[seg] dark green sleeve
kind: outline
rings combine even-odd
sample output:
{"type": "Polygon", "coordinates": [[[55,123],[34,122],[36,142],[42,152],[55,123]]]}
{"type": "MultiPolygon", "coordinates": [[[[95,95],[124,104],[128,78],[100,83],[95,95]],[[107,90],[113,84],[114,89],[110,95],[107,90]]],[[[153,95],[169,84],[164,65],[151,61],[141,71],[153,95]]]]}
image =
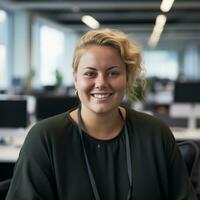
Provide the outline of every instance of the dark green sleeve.
{"type": "Polygon", "coordinates": [[[186,167],[178,147],[173,136],[168,128],[165,129],[166,132],[165,135],[165,148],[167,157],[168,169],[168,177],[169,183],[168,181],[169,194],[169,198],[167,199],[174,200],[197,200],[197,198],[192,185],[186,169],[186,167]]]}
{"type": "Polygon", "coordinates": [[[47,140],[43,136],[41,127],[36,126],[32,129],[28,135],[22,148],[17,162],[14,170],[14,174],[8,193],[6,200],[13,200],[17,199],[22,200],[54,200],[59,198],[56,198],[54,182],[53,180],[53,176],[51,160],[49,155],[50,153],[47,140]]]}

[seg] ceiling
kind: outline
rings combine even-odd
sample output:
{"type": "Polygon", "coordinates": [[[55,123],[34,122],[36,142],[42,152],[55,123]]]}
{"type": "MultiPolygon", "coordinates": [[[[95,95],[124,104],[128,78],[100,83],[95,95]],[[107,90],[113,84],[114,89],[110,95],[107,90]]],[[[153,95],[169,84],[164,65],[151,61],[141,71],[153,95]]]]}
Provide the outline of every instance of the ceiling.
{"type": "Polygon", "coordinates": [[[166,13],[162,13],[160,10],[160,6],[161,0],[128,0],[124,1],[120,0],[75,0],[8,0],[0,0],[0,7],[12,10],[26,10],[39,15],[44,16],[68,27],[81,31],[88,29],[81,21],[81,17],[84,15],[91,15],[100,22],[102,28],[108,27],[109,28],[118,28],[127,32],[146,33],[150,33],[154,26],[156,16],[160,14],[164,14],[167,16],[167,21],[164,32],[166,34],[175,33],[179,34],[183,33],[192,37],[196,37],[200,38],[200,0],[176,0],[171,10],[166,13]]]}

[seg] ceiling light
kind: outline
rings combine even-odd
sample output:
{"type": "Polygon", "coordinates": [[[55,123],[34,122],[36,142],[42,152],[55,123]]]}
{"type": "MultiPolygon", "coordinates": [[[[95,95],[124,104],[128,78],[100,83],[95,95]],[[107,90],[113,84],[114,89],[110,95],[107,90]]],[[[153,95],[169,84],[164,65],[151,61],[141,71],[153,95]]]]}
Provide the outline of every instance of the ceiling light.
{"type": "Polygon", "coordinates": [[[161,34],[164,28],[163,27],[155,26],[154,25],[153,32],[154,32],[158,34],[161,34]]]}
{"type": "Polygon", "coordinates": [[[165,24],[167,19],[165,15],[158,15],[156,19],[156,23],[155,21],[156,25],[156,26],[163,27],[165,24]]]}
{"type": "Polygon", "coordinates": [[[171,8],[174,2],[174,0],[163,0],[160,7],[161,11],[166,12],[168,12],[171,8]]]}
{"type": "Polygon", "coordinates": [[[6,12],[2,10],[0,10],[0,22],[3,22],[6,18],[6,12]]]}
{"type": "Polygon", "coordinates": [[[158,43],[160,39],[162,33],[164,29],[164,27],[166,23],[167,18],[166,17],[165,15],[158,15],[155,22],[155,26],[154,27],[151,35],[148,42],[149,46],[153,47],[157,47],[156,46],[158,43]]]}
{"type": "Polygon", "coordinates": [[[153,32],[150,37],[148,43],[149,46],[152,47],[156,47],[160,39],[160,34],[156,32],[153,32]]]}
{"type": "Polygon", "coordinates": [[[83,24],[84,23],[89,27],[93,29],[95,29],[99,28],[100,24],[99,23],[96,19],[91,16],[87,15],[86,15],[84,16],[83,16],[81,20],[82,20],[83,24]]]}

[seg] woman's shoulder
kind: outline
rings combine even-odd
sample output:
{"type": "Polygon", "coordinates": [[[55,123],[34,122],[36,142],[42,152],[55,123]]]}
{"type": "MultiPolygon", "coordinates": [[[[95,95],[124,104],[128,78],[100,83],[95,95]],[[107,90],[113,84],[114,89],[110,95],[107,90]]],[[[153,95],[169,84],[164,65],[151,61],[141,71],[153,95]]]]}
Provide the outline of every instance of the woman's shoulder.
{"type": "Polygon", "coordinates": [[[167,124],[158,118],[152,115],[153,114],[144,113],[146,112],[137,111],[133,109],[129,108],[127,108],[127,121],[130,125],[134,127],[134,129],[140,131],[138,130],[145,132],[145,131],[149,133],[150,132],[156,133],[157,132],[171,132],[171,131],[167,124]]]}
{"type": "Polygon", "coordinates": [[[142,143],[146,146],[150,146],[155,148],[158,147],[158,149],[164,148],[169,150],[170,151],[169,149],[173,149],[175,144],[175,139],[172,132],[168,126],[161,120],[155,117],[150,114],[142,112],[140,112],[130,109],[128,109],[127,114],[127,125],[132,137],[134,141],[142,141],[142,143]]]}
{"type": "Polygon", "coordinates": [[[132,120],[133,121],[137,120],[137,122],[144,123],[144,122],[148,124],[149,123],[151,124],[153,122],[156,124],[161,124],[165,123],[161,121],[161,120],[149,113],[141,111],[137,111],[131,108],[126,108],[127,114],[127,116],[128,120],[132,120]]]}
{"type": "Polygon", "coordinates": [[[32,126],[28,132],[25,141],[25,145],[28,146],[32,146],[37,145],[37,146],[51,143],[55,141],[58,141],[56,140],[72,133],[72,129],[74,129],[74,125],[72,120],[70,119],[69,115],[69,111],[67,111],[67,112],[56,115],[49,118],[44,119],[40,121],[39,121],[32,126]]]}
{"type": "Polygon", "coordinates": [[[42,131],[48,132],[49,130],[50,132],[56,130],[56,129],[60,130],[66,126],[66,125],[70,123],[70,122],[67,116],[68,116],[68,113],[66,112],[64,113],[63,113],[44,119],[43,119],[35,123],[30,130],[30,132],[36,132],[38,133],[42,131]]]}

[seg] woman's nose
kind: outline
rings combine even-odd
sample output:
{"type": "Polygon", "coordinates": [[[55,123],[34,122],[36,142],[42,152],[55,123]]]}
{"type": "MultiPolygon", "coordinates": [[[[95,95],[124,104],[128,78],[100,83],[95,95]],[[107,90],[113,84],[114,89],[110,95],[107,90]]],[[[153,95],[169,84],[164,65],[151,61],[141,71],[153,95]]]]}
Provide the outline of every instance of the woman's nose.
{"type": "Polygon", "coordinates": [[[99,75],[96,79],[95,87],[96,86],[98,88],[103,88],[107,87],[108,83],[106,77],[102,75],[99,75]]]}

